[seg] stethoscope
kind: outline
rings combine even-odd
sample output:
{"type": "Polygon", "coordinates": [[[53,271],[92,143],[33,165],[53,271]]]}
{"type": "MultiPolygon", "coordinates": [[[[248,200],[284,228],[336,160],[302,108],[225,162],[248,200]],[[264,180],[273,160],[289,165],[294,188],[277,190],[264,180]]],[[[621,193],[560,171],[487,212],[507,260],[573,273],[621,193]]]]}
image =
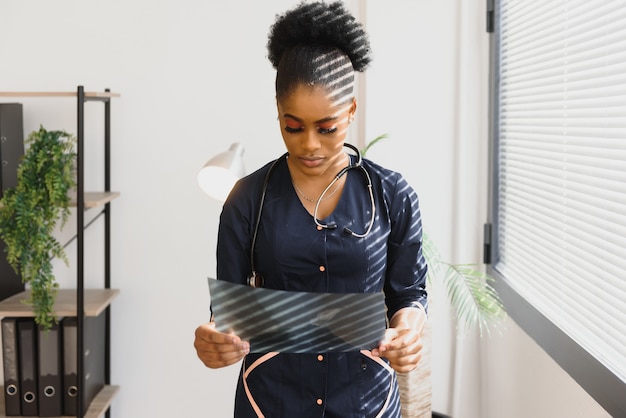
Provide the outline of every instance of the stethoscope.
{"type": "MultiPolygon", "coordinates": [[[[362,157],[360,151],[353,144],[344,143],[344,146],[352,150],[356,155],[356,161],[341,169],[321,194],[316,203],[313,215],[314,221],[318,228],[331,230],[339,227],[334,223],[324,223],[317,218],[319,206],[324,196],[342,176],[352,169],[358,169],[364,176],[366,180],[372,210],[370,220],[366,229],[362,234],[356,233],[347,227],[342,228],[344,232],[356,238],[364,238],[370,233],[374,223],[376,210],[373,192],[372,182],[368,172],[362,164],[362,157]]],[[[254,252],[262,215],[266,193],[270,177],[278,162],[289,156],[286,152],[271,165],[264,179],[255,226],[253,234],[250,254],[251,274],[248,278],[248,284],[253,287],[264,287],[264,278],[255,270],[254,256],[254,252]]]]}

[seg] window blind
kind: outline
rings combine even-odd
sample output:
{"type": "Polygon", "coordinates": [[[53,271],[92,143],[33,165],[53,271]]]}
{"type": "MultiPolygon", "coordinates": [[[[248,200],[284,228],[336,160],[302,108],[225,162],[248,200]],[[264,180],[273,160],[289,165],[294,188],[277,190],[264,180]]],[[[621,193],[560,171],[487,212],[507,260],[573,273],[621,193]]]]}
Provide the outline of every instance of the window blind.
{"type": "Polygon", "coordinates": [[[626,0],[528,0],[524,1],[500,0],[498,13],[497,98],[496,125],[497,151],[495,228],[497,242],[494,267],[513,289],[623,381],[626,382],[626,0]]]}

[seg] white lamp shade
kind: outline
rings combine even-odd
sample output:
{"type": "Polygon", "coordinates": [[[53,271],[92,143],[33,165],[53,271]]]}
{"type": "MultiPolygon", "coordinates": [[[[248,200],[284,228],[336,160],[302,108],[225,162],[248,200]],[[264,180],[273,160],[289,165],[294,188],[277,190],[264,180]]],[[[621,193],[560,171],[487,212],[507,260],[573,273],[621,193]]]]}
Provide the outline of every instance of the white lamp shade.
{"type": "Polygon", "coordinates": [[[245,175],[245,170],[243,164],[243,157],[244,147],[239,143],[235,143],[230,146],[229,150],[219,154],[209,160],[198,173],[197,178],[198,183],[201,189],[211,197],[220,201],[224,201],[237,180],[245,175]]]}

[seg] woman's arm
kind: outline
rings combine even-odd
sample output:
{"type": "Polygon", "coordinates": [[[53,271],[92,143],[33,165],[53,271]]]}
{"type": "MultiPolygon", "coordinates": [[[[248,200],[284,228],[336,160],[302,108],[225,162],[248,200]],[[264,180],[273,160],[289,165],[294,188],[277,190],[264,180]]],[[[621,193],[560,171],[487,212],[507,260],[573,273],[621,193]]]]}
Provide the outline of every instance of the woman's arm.
{"type": "Polygon", "coordinates": [[[385,189],[390,193],[387,197],[391,203],[389,213],[391,224],[391,233],[388,240],[386,277],[384,286],[389,318],[389,328],[386,332],[385,339],[376,350],[372,354],[386,357],[397,372],[407,372],[414,369],[421,359],[422,342],[421,340],[424,324],[426,320],[427,301],[426,280],[427,266],[422,253],[422,224],[418,198],[415,192],[399,174],[394,187],[385,189]]]}

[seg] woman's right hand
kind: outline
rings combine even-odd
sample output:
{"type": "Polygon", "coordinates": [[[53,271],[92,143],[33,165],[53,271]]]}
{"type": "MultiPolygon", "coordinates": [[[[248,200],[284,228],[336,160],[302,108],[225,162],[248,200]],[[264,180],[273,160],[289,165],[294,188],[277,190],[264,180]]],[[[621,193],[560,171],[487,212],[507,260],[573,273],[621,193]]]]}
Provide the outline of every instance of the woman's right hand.
{"type": "Polygon", "coordinates": [[[198,327],[195,332],[195,338],[194,345],[198,356],[205,365],[210,368],[218,368],[227,366],[235,363],[241,360],[249,351],[249,343],[244,341],[235,335],[223,333],[216,330],[214,322],[209,322],[198,327]]]}

